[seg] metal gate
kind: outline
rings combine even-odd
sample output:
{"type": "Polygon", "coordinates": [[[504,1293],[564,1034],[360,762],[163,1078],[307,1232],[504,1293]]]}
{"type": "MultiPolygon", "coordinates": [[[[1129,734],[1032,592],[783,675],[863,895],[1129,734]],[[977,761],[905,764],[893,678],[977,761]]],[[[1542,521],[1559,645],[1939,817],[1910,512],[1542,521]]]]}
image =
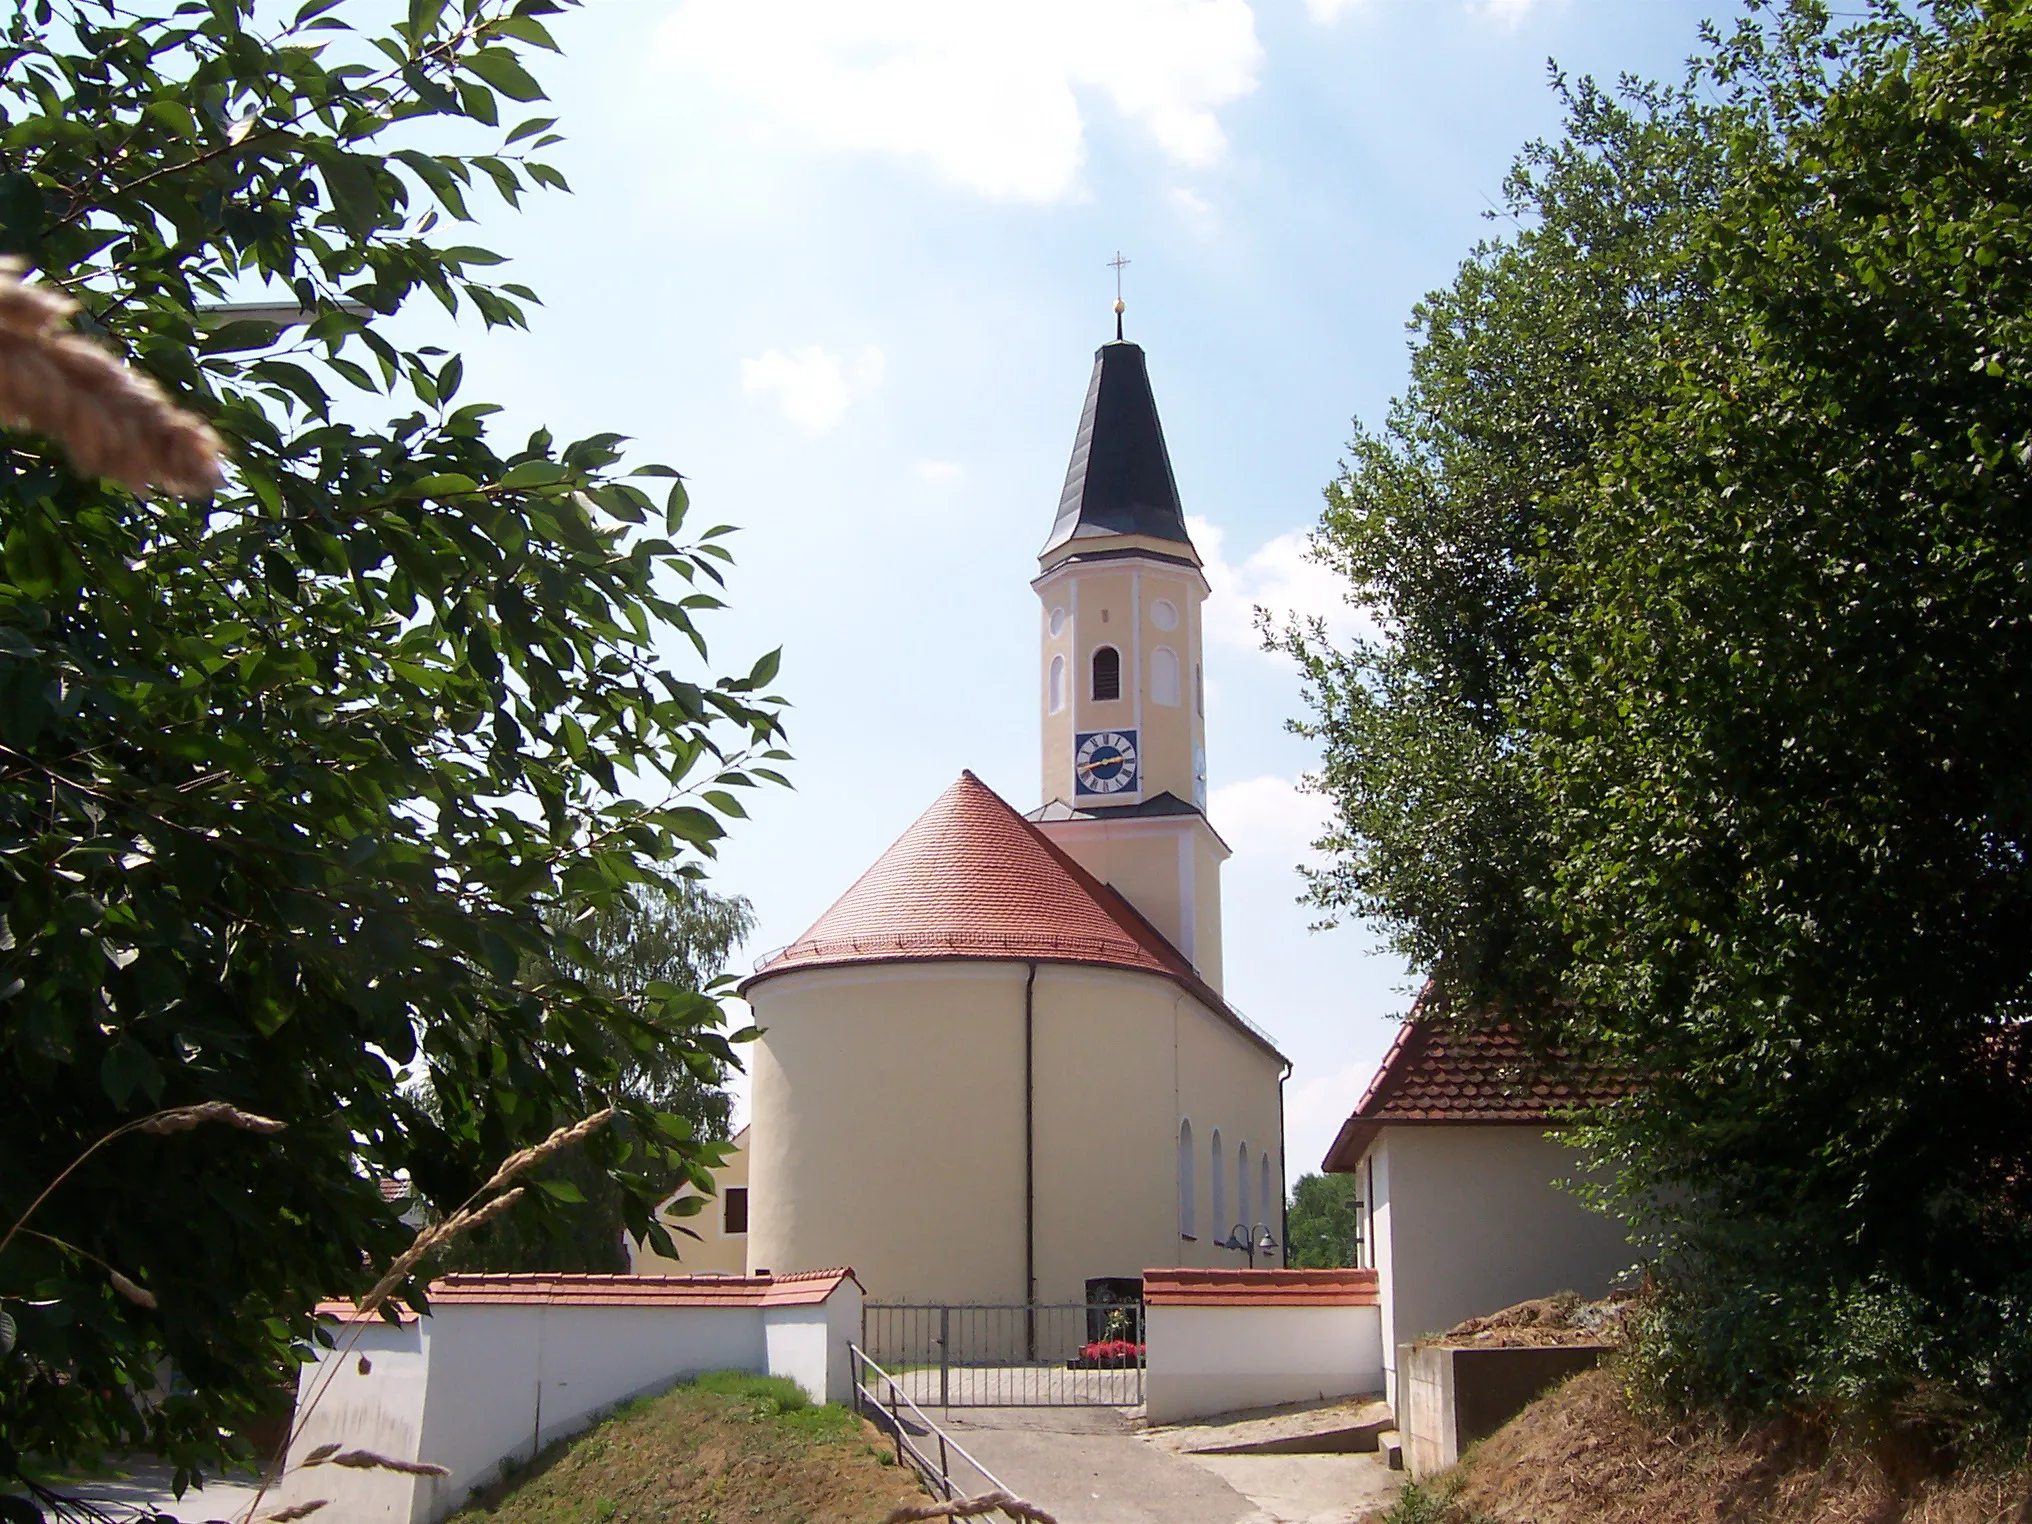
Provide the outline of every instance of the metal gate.
{"type": "Polygon", "coordinates": [[[1083,1303],[1036,1305],[949,1305],[869,1302],[864,1304],[861,1348],[889,1374],[910,1400],[924,1407],[990,1407],[1137,1406],[1144,1402],[1143,1308],[1137,1303],[1083,1303]]]}

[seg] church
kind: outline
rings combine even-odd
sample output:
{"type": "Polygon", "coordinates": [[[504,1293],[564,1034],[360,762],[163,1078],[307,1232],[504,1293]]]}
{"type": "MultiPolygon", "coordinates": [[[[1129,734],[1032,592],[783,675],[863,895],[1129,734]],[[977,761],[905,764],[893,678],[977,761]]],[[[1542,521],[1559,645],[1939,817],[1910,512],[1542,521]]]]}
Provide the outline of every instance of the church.
{"type": "Polygon", "coordinates": [[[1208,586],[1186,525],[1141,347],[1122,339],[1098,350],[1061,499],[1037,567],[1041,804],[1024,813],[965,771],[811,927],[740,986],[762,1035],[751,1050],[752,1116],[712,1203],[683,1223],[681,1266],[637,1248],[638,1271],[788,1272],[850,1264],[873,1301],[955,1304],[1076,1304],[1149,1268],[1283,1263],[1285,1181],[1282,1087],[1291,1065],[1222,995],[1221,867],[1230,850],[1208,822],[1202,616],[1208,586]]]}

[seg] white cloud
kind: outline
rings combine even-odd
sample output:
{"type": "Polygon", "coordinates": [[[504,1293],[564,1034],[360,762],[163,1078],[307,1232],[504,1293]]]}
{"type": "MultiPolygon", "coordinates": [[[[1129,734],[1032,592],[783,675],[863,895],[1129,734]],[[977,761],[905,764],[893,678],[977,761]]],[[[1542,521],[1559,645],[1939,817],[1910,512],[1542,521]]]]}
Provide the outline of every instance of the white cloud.
{"type": "MultiPolygon", "coordinates": [[[[1494,22],[1506,29],[1515,30],[1529,13],[1540,4],[1542,0],[1465,0],[1464,8],[1472,14],[1494,22]]],[[[1316,24],[1327,26],[1334,24],[1345,14],[1367,8],[1370,0],[1304,0],[1305,9],[1316,24]]]]}
{"type": "Polygon", "coordinates": [[[936,486],[950,485],[962,479],[965,474],[965,468],[960,462],[926,459],[915,463],[915,473],[921,481],[936,486]]]}
{"type": "Polygon", "coordinates": [[[1337,574],[1307,557],[1309,531],[1292,530],[1267,542],[1237,564],[1227,562],[1223,530],[1196,515],[1188,518],[1188,530],[1201,556],[1211,592],[1204,606],[1205,629],[1209,639],[1238,648],[1261,649],[1256,624],[1256,609],[1268,610],[1274,625],[1280,628],[1289,614],[1323,619],[1331,636],[1339,642],[1374,629],[1371,623],[1343,597],[1346,584],[1337,574]]]}
{"type": "Polygon", "coordinates": [[[773,400],[786,419],[810,434],[825,433],[841,424],[850,405],[878,388],[885,370],[885,357],[879,348],[867,345],[849,366],[840,355],[813,344],[790,351],[771,349],[758,357],[741,360],[741,391],[752,400],[773,400]]]}
{"type": "Polygon", "coordinates": [[[697,72],[730,93],[747,98],[826,149],[887,154],[928,165],[949,182],[997,200],[1051,202],[1077,195],[1086,148],[1082,95],[1103,97],[1177,165],[1201,169],[1219,160],[1227,145],[1218,110],[1254,89],[1263,57],[1248,0],[767,0],[686,0],[658,31],[657,57],[670,68],[697,72]]]}
{"type": "Polygon", "coordinates": [[[1290,779],[1269,775],[1226,784],[1210,791],[1207,817],[1238,856],[1267,855],[1288,863],[1300,857],[1311,857],[1311,843],[1323,833],[1332,813],[1329,801],[1320,795],[1303,791],[1290,779]]]}

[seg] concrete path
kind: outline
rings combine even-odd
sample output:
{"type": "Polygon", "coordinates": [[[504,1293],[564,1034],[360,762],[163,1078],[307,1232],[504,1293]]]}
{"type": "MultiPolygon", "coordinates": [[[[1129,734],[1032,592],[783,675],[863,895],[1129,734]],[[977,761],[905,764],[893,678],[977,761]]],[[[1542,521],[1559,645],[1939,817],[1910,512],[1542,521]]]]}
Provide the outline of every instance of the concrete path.
{"type": "Polygon", "coordinates": [[[1403,1478],[1386,1470],[1374,1455],[1199,1455],[1146,1439],[1125,1409],[956,1409],[932,1414],[952,1436],[1015,1493],[1051,1511],[1062,1524],[1352,1524],[1393,1501],[1403,1478]]]}
{"type": "Polygon", "coordinates": [[[152,1511],[189,1524],[207,1524],[210,1520],[236,1524],[245,1517],[256,1495],[258,1481],[250,1472],[211,1478],[203,1488],[189,1488],[180,1500],[172,1492],[173,1469],[165,1463],[147,1457],[129,1457],[118,1462],[119,1476],[52,1484],[61,1492],[87,1500],[115,1518],[142,1517],[152,1511]]]}

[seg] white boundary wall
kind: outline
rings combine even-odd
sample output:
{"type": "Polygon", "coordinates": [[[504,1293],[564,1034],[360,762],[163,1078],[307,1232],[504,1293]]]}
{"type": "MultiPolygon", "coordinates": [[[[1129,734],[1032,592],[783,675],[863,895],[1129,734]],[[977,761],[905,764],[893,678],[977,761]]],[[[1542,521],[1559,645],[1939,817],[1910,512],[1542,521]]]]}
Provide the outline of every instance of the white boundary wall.
{"type": "MultiPolygon", "coordinates": [[[[523,1459],[589,1424],[619,1403],[709,1371],[731,1369],[788,1377],[816,1401],[844,1402],[852,1393],[848,1342],[858,1336],[862,1297],[850,1273],[823,1296],[770,1303],[754,1283],[716,1277],[721,1295],[711,1305],[662,1305],[629,1297],[626,1277],[610,1278],[616,1300],[603,1305],[582,1288],[567,1301],[440,1299],[431,1316],[391,1326],[377,1319],[336,1329],[339,1348],[301,1370],[298,1401],[301,1413],[329,1368],[333,1379],[290,1447],[290,1467],[323,1443],[446,1466],[451,1474],[440,1478],[327,1466],[290,1471],[271,1499],[275,1509],[321,1497],[331,1501],[322,1518],[421,1524],[443,1517],[498,1474],[504,1462],[523,1459]]],[[[781,1292],[796,1296],[795,1282],[778,1282],[781,1292]]]]}
{"type": "Polygon", "coordinates": [[[1161,1424],[1247,1409],[1382,1393],[1384,1382],[1381,1312],[1368,1286],[1358,1291],[1277,1287],[1272,1281],[1297,1282],[1323,1273],[1281,1271],[1205,1273],[1203,1285],[1162,1288],[1157,1279],[1192,1275],[1192,1271],[1146,1273],[1146,1400],[1148,1421],[1161,1424]]]}

